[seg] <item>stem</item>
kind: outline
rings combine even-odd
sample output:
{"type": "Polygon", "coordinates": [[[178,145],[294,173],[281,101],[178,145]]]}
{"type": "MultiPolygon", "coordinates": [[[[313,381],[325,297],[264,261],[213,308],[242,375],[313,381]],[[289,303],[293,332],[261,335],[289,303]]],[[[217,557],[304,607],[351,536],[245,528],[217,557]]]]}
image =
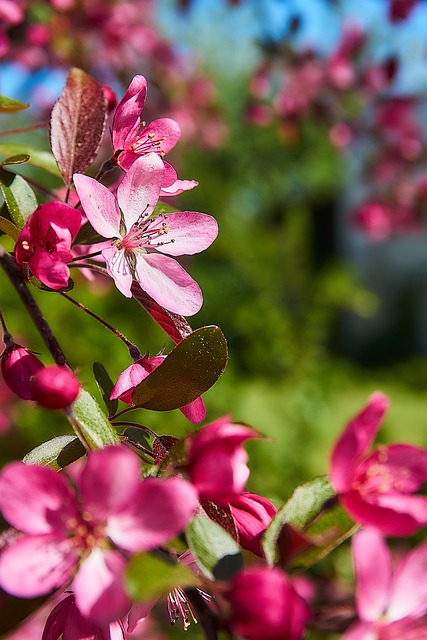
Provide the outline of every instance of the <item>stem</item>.
{"type": "Polygon", "coordinates": [[[3,332],[3,341],[6,347],[11,346],[14,344],[13,338],[11,334],[9,332],[6,326],[2,313],[0,311],[0,321],[2,326],[3,332]]]}
{"type": "Polygon", "coordinates": [[[4,132],[0,132],[0,137],[2,137],[10,135],[18,134],[37,129],[42,128],[47,128],[49,124],[47,121],[46,122],[34,124],[29,126],[24,127],[6,131],[4,132]]]}
{"type": "Polygon", "coordinates": [[[43,340],[50,352],[56,364],[60,366],[66,366],[71,369],[66,357],[34,298],[28,289],[22,278],[21,271],[13,257],[6,252],[4,248],[0,245],[0,265],[4,270],[15,288],[20,298],[38,331],[43,340]]]}
{"type": "Polygon", "coordinates": [[[117,165],[115,162],[113,157],[111,157],[111,158],[104,162],[94,179],[100,182],[102,177],[107,173],[115,168],[117,165]]]}
{"type": "Polygon", "coordinates": [[[130,411],[132,411],[137,409],[140,407],[132,407],[130,406],[125,409],[124,409],[113,416],[111,416],[109,417],[110,421],[112,421],[121,416],[124,415],[130,411]]]}
{"type": "Polygon", "coordinates": [[[140,423],[124,421],[118,421],[120,422],[115,422],[114,426],[132,426],[140,429],[144,431],[149,435],[155,438],[159,437],[156,433],[149,428],[144,425],[141,425],[140,423]]]}
{"type": "Polygon", "coordinates": [[[129,340],[119,331],[102,318],[74,299],[69,296],[65,293],[61,292],[62,297],[63,297],[69,301],[77,307],[99,322],[113,333],[127,346],[130,354],[133,359],[136,360],[142,357],[142,355],[137,346],[135,345],[129,340]]]}
{"type": "Polygon", "coordinates": [[[102,252],[101,251],[97,251],[86,255],[84,256],[79,256],[72,259],[71,262],[75,262],[84,260],[95,257],[101,255],[102,252]]]}

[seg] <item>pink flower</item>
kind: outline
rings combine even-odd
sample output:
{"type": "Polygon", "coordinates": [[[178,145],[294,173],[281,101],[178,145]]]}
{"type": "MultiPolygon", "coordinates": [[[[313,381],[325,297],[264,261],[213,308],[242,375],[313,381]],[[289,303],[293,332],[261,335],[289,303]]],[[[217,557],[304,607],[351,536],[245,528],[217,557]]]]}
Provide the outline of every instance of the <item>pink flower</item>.
{"type": "Polygon", "coordinates": [[[76,482],[76,494],[63,476],[50,468],[17,462],[7,465],[0,475],[0,508],[6,520],[24,535],[4,549],[0,557],[0,586],[9,593],[16,596],[30,598],[48,593],[71,582],[77,608],[83,616],[98,624],[108,624],[122,617],[128,610],[131,604],[122,584],[128,552],[154,549],[182,531],[190,519],[197,505],[197,497],[193,487],[187,482],[178,478],[163,480],[150,478],[140,481],[140,464],[138,456],[129,450],[121,447],[109,447],[91,453],[76,482]]]}
{"type": "Polygon", "coordinates": [[[293,587],[289,578],[277,568],[252,568],[239,573],[233,582],[227,596],[231,605],[231,629],[237,634],[248,640],[300,640],[303,636],[305,623],[310,616],[308,605],[293,587]]]}
{"type": "Polygon", "coordinates": [[[67,286],[70,274],[67,264],[72,258],[70,251],[72,240],[79,230],[81,222],[81,214],[73,208],[60,202],[51,202],[41,205],[31,214],[18,237],[15,249],[15,257],[19,265],[27,263],[33,275],[49,288],[57,290],[67,286]]]}
{"type": "Polygon", "coordinates": [[[117,198],[104,186],[92,178],[75,173],[74,182],[84,210],[90,223],[101,236],[112,239],[111,246],[102,251],[109,275],[113,278],[118,289],[127,297],[131,297],[131,287],[134,276],[141,286],[156,302],[170,311],[184,315],[192,315],[200,309],[203,299],[199,286],[177,262],[168,256],[191,255],[206,249],[216,237],[218,229],[215,219],[205,214],[187,211],[151,217],[159,197],[164,164],[156,154],[150,153],[139,158],[132,166],[117,189],[117,198]],[[122,221],[120,210],[124,213],[122,221]]]}
{"type": "Polygon", "coordinates": [[[229,507],[239,535],[239,543],[243,548],[251,551],[258,556],[263,557],[261,542],[263,534],[277,512],[276,508],[270,501],[263,497],[249,492],[245,492],[240,495],[234,496],[229,502],[229,507]]]}
{"type": "Polygon", "coordinates": [[[188,468],[190,479],[202,497],[220,504],[227,504],[233,497],[242,493],[249,475],[249,469],[246,464],[248,456],[242,445],[246,440],[257,437],[257,433],[247,426],[231,423],[230,417],[225,416],[205,426],[191,437],[188,459],[188,468]]]}
{"type": "MultiPolygon", "coordinates": [[[[132,394],[136,386],[161,364],[167,356],[160,355],[155,357],[151,358],[145,356],[137,360],[121,373],[110,395],[111,400],[119,399],[132,406],[132,394]]],[[[206,416],[206,410],[202,398],[200,397],[194,401],[180,408],[180,409],[187,419],[194,424],[202,422],[206,416]]]]}
{"type": "Polygon", "coordinates": [[[383,445],[379,447],[371,454],[367,454],[367,450],[373,441],[388,407],[388,400],[382,393],[376,392],[370,396],[367,404],[361,412],[349,422],[344,432],[337,442],[332,452],[330,467],[330,479],[344,509],[361,525],[375,527],[385,535],[400,536],[411,535],[427,524],[427,497],[413,494],[420,489],[427,479],[427,450],[405,444],[383,445]]]}
{"type": "Polygon", "coordinates": [[[393,574],[391,554],[381,535],[373,529],[367,529],[356,533],[353,539],[353,555],[356,578],[356,603],[359,621],[344,634],[343,640],[413,640],[427,637],[427,618],[422,619],[427,613],[427,543],[425,542],[413,550],[400,560],[393,574]]]}
{"type": "Polygon", "coordinates": [[[53,410],[65,409],[68,406],[77,398],[80,390],[80,385],[76,377],[67,367],[51,365],[53,366],[44,367],[36,372],[32,381],[32,398],[42,407],[53,410]]]}
{"type": "Polygon", "coordinates": [[[32,378],[39,370],[44,368],[43,364],[29,349],[15,343],[6,346],[0,357],[2,374],[5,382],[12,391],[21,398],[27,400],[33,400],[32,378]]]}
{"type": "Polygon", "coordinates": [[[69,595],[58,603],[51,612],[47,619],[42,638],[42,640],[59,640],[62,636],[68,640],[125,640],[124,628],[121,621],[112,622],[101,626],[83,617],[76,606],[74,595],[69,595]]]}
{"type": "MultiPolygon", "coordinates": [[[[163,118],[155,120],[147,126],[141,122],[140,116],[145,104],[147,89],[147,81],[143,76],[137,75],[133,79],[122,99],[118,105],[114,116],[112,128],[112,139],[114,151],[114,157],[117,163],[123,170],[128,171],[133,164],[140,156],[153,152],[162,157],[174,147],[180,136],[180,128],[177,122],[170,118],[163,118]]],[[[183,180],[177,180],[176,172],[170,164],[164,162],[165,170],[163,174],[161,188],[161,196],[177,195],[183,191],[194,188],[199,183],[195,181],[183,180]]]]}

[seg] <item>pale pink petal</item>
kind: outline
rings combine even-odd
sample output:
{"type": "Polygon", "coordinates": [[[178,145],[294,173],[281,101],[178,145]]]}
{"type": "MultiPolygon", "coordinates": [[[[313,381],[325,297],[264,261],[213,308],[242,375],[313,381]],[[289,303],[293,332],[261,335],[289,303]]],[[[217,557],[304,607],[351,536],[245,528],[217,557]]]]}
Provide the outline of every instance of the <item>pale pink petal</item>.
{"type": "Polygon", "coordinates": [[[124,590],[123,581],[126,564],[125,560],[117,551],[109,551],[105,552],[95,548],[81,566],[73,581],[73,587],[76,605],[82,615],[99,624],[108,624],[122,618],[130,608],[131,602],[124,590]]]}
{"type": "Polygon", "coordinates": [[[0,586],[7,592],[18,597],[31,598],[47,594],[60,587],[65,586],[71,576],[78,559],[77,549],[73,547],[71,541],[51,535],[26,536],[11,544],[4,549],[0,556],[0,586]]]}
{"type": "Polygon", "coordinates": [[[199,183],[194,180],[175,180],[172,184],[166,187],[162,186],[160,193],[160,197],[169,197],[178,195],[186,191],[190,190],[196,187],[199,183]]]}
{"type": "Polygon", "coordinates": [[[173,478],[166,480],[160,480],[156,478],[149,478],[144,480],[125,511],[108,519],[107,533],[112,540],[119,546],[130,551],[139,551],[153,549],[163,544],[183,531],[193,515],[198,503],[197,493],[191,484],[179,478],[173,478]]]}
{"type": "Polygon", "coordinates": [[[155,603],[154,601],[149,603],[140,604],[133,604],[129,612],[127,619],[127,626],[126,631],[129,633],[133,633],[137,628],[138,624],[147,618],[151,611],[155,603]]]}
{"type": "Polygon", "coordinates": [[[372,623],[357,623],[345,632],[341,639],[342,640],[380,640],[378,635],[372,623]]]}
{"type": "Polygon", "coordinates": [[[183,268],[180,264],[173,259],[160,254],[137,254],[136,278],[141,287],[145,291],[160,305],[172,312],[187,316],[193,315],[199,311],[202,305],[203,297],[199,286],[183,268]]]}
{"type": "Polygon", "coordinates": [[[203,401],[201,396],[194,401],[180,408],[181,411],[188,420],[193,424],[197,424],[201,422],[205,419],[206,415],[206,409],[203,401]]]}
{"type": "Polygon", "coordinates": [[[379,428],[388,407],[388,400],[381,392],[376,392],[369,397],[368,402],[364,409],[349,422],[344,432],[335,445],[331,455],[330,472],[330,478],[336,492],[339,493],[345,492],[348,488],[356,465],[360,457],[371,444],[379,428]]]}
{"type": "Polygon", "coordinates": [[[50,468],[37,465],[28,465],[18,462],[13,462],[6,466],[0,474],[0,509],[5,519],[14,527],[28,534],[46,534],[53,533],[65,536],[67,528],[67,520],[75,520],[78,516],[78,512],[76,500],[62,475],[50,468]]]}
{"type": "Polygon", "coordinates": [[[159,198],[164,169],[163,162],[156,153],[149,153],[139,158],[133,164],[118,186],[117,193],[117,198],[119,206],[123,213],[127,233],[131,227],[142,215],[146,218],[151,214],[155,207],[159,198]]]}
{"type": "Polygon", "coordinates": [[[395,572],[391,592],[390,601],[387,613],[387,619],[394,621],[409,616],[416,618],[423,616],[427,613],[427,542],[425,542],[408,554],[400,563],[395,572]]]}
{"type": "Polygon", "coordinates": [[[174,184],[177,179],[177,173],[173,166],[169,163],[163,159],[164,171],[162,182],[162,191],[164,188],[168,188],[173,184],[174,184]]]}
{"type": "Polygon", "coordinates": [[[120,225],[121,217],[115,196],[103,185],[96,180],[87,176],[80,174],[74,174],[73,178],[77,193],[80,199],[83,210],[93,228],[102,236],[106,238],[121,238],[120,225]]]}
{"type": "Polygon", "coordinates": [[[140,465],[138,456],[128,448],[117,446],[110,446],[89,454],[86,464],[80,476],[80,490],[83,510],[89,513],[95,522],[101,522],[110,516],[119,513],[123,508],[127,508],[129,502],[133,500],[133,494],[139,485],[140,465]]]}
{"type": "Polygon", "coordinates": [[[123,249],[119,250],[116,246],[112,246],[103,250],[102,254],[106,262],[107,273],[113,278],[116,286],[121,293],[128,298],[132,296],[131,289],[133,278],[130,267],[126,259],[126,255],[123,249]]]}
{"type": "MultiPolygon", "coordinates": [[[[37,246],[33,256],[29,259],[28,264],[31,271],[35,277],[48,287],[55,290],[62,289],[68,285],[70,273],[68,266],[58,259],[56,253],[48,253],[42,246],[37,246]]],[[[68,258],[71,259],[71,253],[68,258]]]]}
{"type": "Polygon", "coordinates": [[[163,154],[168,153],[176,144],[180,138],[181,132],[179,124],[174,120],[170,118],[160,118],[153,121],[147,126],[142,129],[138,137],[146,137],[150,136],[153,142],[161,141],[160,147],[163,154]]]}
{"type": "Polygon", "coordinates": [[[139,363],[134,363],[126,369],[120,375],[110,394],[110,400],[119,399],[129,404],[132,404],[132,393],[135,387],[144,379],[149,375],[149,372],[144,369],[139,363]]]}
{"type": "Polygon", "coordinates": [[[218,225],[214,217],[205,214],[186,211],[187,212],[174,213],[167,215],[165,219],[167,226],[167,240],[173,239],[173,243],[167,242],[163,245],[160,243],[157,247],[153,242],[152,246],[156,248],[160,252],[174,256],[195,254],[209,247],[218,235],[218,225]]]}
{"type": "Polygon", "coordinates": [[[117,106],[113,120],[112,133],[113,146],[115,151],[125,148],[138,131],[140,127],[140,115],[143,109],[145,102],[147,90],[147,80],[141,75],[137,75],[133,79],[123,97],[117,106]]]}
{"type": "Polygon", "coordinates": [[[352,546],[356,580],[356,604],[359,617],[363,622],[372,622],[379,619],[387,609],[390,594],[392,571],[392,561],[390,552],[382,536],[373,529],[368,529],[357,532],[353,538],[352,546]]]}

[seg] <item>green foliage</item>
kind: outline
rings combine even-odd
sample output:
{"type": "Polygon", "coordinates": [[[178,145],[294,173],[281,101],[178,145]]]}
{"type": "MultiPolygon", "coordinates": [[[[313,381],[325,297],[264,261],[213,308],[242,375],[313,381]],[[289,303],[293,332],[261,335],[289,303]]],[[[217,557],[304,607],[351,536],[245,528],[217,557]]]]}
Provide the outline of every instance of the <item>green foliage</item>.
{"type": "Polygon", "coordinates": [[[137,601],[147,603],[155,602],[159,598],[165,595],[173,589],[178,587],[185,588],[196,586],[200,582],[199,578],[184,566],[175,560],[148,553],[141,553],[133,556],[127,568],[125,580],[125,587],[131,598],[137,601]]]}
{"type": "Polygon", "coordinates": [[[93,397],[86,390],[81,389],[77,398],[67,411],[67,416],[72,426],[84,445],[91,449],[96,449],[111,445],[117,444],[119,439],[117,434],[93,397]]]}
{"type": "Polygon", "coordinates": [[[26,180],[19,175],[9,172],[0,167],[0,189],[4,198],[10,215],[13,222],[17,227],[22,228],[28,218],[38,206],[36,196],[26,180]]]}
{"type": "Polygon", "coordinates": [[[60,436],[43,443],[29,452],[23,459],[23,462],[27,464],[38,464],[51,467],[56,470],[59,470],[70,464],[85,455],[86,450],[80,441],[76,436],[68,435],[60,436]]]}
{"type": "Polygon", "coordinates": [[[239,546],[231,536],[220,525],[205,517],[201,516],[195,516],[186,529],[186,538],[190,549],[199,567],[206,577],[212,580],[230,580],[243,566],[243,562],[239,546]]]}

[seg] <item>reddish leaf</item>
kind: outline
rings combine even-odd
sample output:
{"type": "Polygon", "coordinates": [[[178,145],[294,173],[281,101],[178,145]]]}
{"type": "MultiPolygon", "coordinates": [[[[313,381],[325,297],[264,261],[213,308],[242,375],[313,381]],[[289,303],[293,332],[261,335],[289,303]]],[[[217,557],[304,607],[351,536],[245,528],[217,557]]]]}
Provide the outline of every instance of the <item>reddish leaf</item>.
{"type": "Polygon", "coordinates": [[[52,109],[50,125],[50,138],[52,151],[66,185],[70,186],[74,172],[83,173],[95,158],[103,137],[107,115],[107,102],[101,85],[82,70],[74,67],[68,74],[65,86],[60,97],[52,109]]]}
{"type": "Polygon", "coordinates": [[[232,514],[229,506],[221,506],[215,503],[205,499],[201,499],[201,504],[209,518],[221,526],[232,536],[235,541],[239,542],[238,534],[232,514]]]}
{"type": "Polygon", "coordinates": [[[165,436],[160,436],[154,440],[153,447],[154,461],[156,465],[160,465],[165,459],[168,455],[169,451],[179,440],[178,438],[172,436],[164,435],[165,436]]]}
{"type": "Polygon", "coordinates": [[[138,283],[134,282],[132,285],[132,294],[135,299],[149,314],[174,342],[177,344],[192,333],[192,329],[186,319],[182,316],[166,310],[156,302],[146,293],[141,289],[138,283]]]}

